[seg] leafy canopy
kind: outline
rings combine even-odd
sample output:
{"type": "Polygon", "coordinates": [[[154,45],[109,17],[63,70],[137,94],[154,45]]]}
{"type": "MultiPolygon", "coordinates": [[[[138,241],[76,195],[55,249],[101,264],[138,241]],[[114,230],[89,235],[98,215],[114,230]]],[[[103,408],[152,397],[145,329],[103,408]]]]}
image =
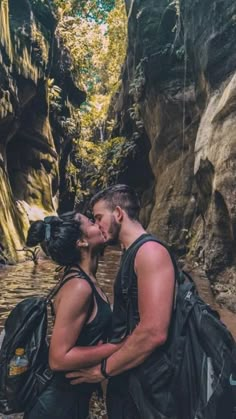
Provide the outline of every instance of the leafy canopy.
{"type": "Polygon", "coordinates": [[[88,20],[93,20],[99,23],[105,22],[110,12],[115,6],[115,0],[67,0],[69,1],[61,0],[55,0],[56,5],[60,8],[63,13],[64,14],[78,16],[84,18],[88,20]]]}
{"type": "MultiPolygon", "coordinates": [[[[120,86],[120,77],[122,66],[125,60],[127,41],[127,19],[124,0],[113,0],[107,1],[103,0],[70,0],[66,1],[55,0],[58,9],[59,23],[57,29],[70,53],[72,60],[71,69],[78,86],[87,93],[86,100],[78,110],[74,110],[73,115],[74,119],[80,120],[80,131],[74,137],[74,156],[68,164],[67,171],[68,184],[76,194],[79,201],[86,199],[87,195],[98,188],[103,187],[116,180],[120,172],[124,169],[126,159],[129,153],[133,152],[134,144],[123,137],[111,138],[115,122],[113,116],[109,114],[111,99],[120,86]]],[[[56,106],[58,100],[57,96],[57,89],[51,88],[50,92],[56,106]]]]}

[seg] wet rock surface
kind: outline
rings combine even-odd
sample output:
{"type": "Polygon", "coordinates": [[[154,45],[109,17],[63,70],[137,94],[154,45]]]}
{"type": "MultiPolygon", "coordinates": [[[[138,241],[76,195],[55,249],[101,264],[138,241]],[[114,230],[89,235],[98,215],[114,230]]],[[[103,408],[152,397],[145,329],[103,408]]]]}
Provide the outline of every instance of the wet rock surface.
{"type": "Polygon", "coordinates": [[[117,129],[120,133],[134,139],[137,148],[142,156],[142,162],[136,159],[132,162],[133,172],[138,175],[131,177],[129,169],[126,174],[129,182],[143,192],[141,218],[150,231],[156,234],[173,248],[179,256],[187,254],[189,259],[202,264],[205,273],[218,294],[218,298],[230,308],[234,306],[236,248],[235,244],[236,236],[236,193],[235,184],[236,146],[235,135],[236,89],[236,65],[234,47],[236,40],[236,4],[231,0],[225,1],[215,0],[210,3],[192,0],[171,2],[150,0],[127,2],[129,31],[128,54],[124,68],[122,88],[115,107],[117,120],[117,129]],[[214,286],[218,283],[227,288],[230,295],[227,299],[224,290],[214,286]],[[147,175],[140,177],[141,167],[147,175]]]}
{"type": "Polygon", "coordinates": [[[25,255],[16,251],[23,247],[29,222],[50,214],[54,214],[59,204],[58,194],[60,187],[66,191],[65,184],[65,169],[72,146],[72,137],[66,130],[63,115],[69,117],[71,109],[79,106],[86,96],[75,84],[71,70],[71,64],[70,55],[56,31],[57,20],[49,2],[39,2],[23,0],[3,0],[0,5],[0,149],[0,242],[4,249],[4,256],[9,262],[13,262],[24,259],[25,255]],[[60,106],[57,110],[49,103],[55,95],[55,84],[60,101],[60,106]]]}

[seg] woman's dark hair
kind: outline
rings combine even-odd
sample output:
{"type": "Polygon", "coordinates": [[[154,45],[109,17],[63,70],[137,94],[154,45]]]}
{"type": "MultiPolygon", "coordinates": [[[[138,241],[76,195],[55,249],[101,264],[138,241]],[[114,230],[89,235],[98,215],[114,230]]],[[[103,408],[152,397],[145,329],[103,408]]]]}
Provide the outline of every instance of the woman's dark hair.
{"type": "Polygon", "coordinates": [[[80,261],[80,253],[75,243],[82,237],[82,233],[79,219],[75,220],[76,211],[65,213],[57,217],[55,216],[47,217],[43,220],[33,222],[29,229],[26,244],[27,246],[32,247],[42,243],[46,248],[47,252],[55,262],[62,266],[67,266],[80,261]]]}

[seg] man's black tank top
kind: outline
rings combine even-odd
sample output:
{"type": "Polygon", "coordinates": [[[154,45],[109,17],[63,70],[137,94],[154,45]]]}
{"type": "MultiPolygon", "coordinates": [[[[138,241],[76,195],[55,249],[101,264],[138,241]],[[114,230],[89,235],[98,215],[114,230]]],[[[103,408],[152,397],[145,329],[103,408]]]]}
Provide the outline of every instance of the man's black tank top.
{"type": "Polygon", "coordinates": [[[168,248],[166,245],[148,233],[144,233],[134,241],[128,249],[123,253],[120,265],[120,268],[117,275],[114,286],[114,303],[112,321],[112,330],[110,342],[115,343],[119,342],[133,330],[140,321],[140,317],[138,307],[138,290],[137,277],[134,268],[135,257],[131,257],[132,265],[130,265],[130,256],[136,254],[137,250],[147,241],[156,241],[166,248],[171,258],[175,271],[175,278],[178,274],[178,268],[174,259],[168,248]],[[129,301],[132,308],[132,323],[131,325],[128,304],[129,301]],[[127,266],[132,268],[128,270],[129,277],[125,279],[124,272],[127,274],[127,266]],[[129,295],[127,300],[127,292],[128,291],[129,295]],[[129,289],[125,290],[128,285],[129,289]]]}
{"type": "MultiPolygon", "coordinates": [[[[127,327],[128,323],[127,302],[124,296],[122,289],[122,279],[121,275],[122,271],[122,267],[132,250],[136,245],[147,234],[144,234],[135,240],[123,254],[121,259],[120,268],[117,274],[114,286],[114,301],[112,321],[112,325],[111,342],[114,343],[120,342],[128,333],[128,329],[127,327]]],[[[133,267],[132,273],[132,277],[128,280],[132,284],[130,290],[130,295],[132,300],[133,314],[135,319],[135,323],[138,324],[140,319],[138,309],[138,301],[137,278],[133,267]]]]}

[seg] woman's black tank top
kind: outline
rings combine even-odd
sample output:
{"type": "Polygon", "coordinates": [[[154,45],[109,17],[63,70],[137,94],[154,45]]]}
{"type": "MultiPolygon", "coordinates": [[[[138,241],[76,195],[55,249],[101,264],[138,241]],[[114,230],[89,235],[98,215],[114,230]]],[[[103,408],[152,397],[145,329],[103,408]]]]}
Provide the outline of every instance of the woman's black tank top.
{"type": "MultiPolygon", "coordinates": [[[[89,319],[94,306],[94,297],[97,305],[97,311],[95,316],[90,323],[85,323],[77,340],[76,346],[94,346],[100,341],[107,342],[111,334],[112,318],[112,311],[109,302],[102,297],[97,290],[95,285],[88,275],[77,265],[66,270],[64,274],[65,281],[63,278],[61,284],[63,285],[71,279],[75,277],[82,278],[88,282],[91,287],[93,295],[91,306],[87,318],[89,319]]],[[[87,395],[100,388],[100,384],[80,384],[75,386],[71,386],[70,381],[65,378],[65,372],[55,372],[54,386],[72,391],[79,391],[80,394],[85,394],[87,395]]]]}
{"type": "Polygon", "coordinates": [[[92,290],[93,297],[89,311],[87,316],[88,320],[93,310],[94,304],[94,298],[97,306],[97,311],[95,316],[90,323],[87,322],[83,327],[76,343],[76,346],[91,346],[95,345],[100,341],[106,342],[110,335],[111,329],[112,313],[110,305],[108,299],[104,296],[106,300],[101,296],[96,287],[94,283],[88,275],[78,266],[66,270],[65,275],[66,277],[66,282],[70,279],[75,277],[82,278],[87,281],[90,286],[92,290]]]}

